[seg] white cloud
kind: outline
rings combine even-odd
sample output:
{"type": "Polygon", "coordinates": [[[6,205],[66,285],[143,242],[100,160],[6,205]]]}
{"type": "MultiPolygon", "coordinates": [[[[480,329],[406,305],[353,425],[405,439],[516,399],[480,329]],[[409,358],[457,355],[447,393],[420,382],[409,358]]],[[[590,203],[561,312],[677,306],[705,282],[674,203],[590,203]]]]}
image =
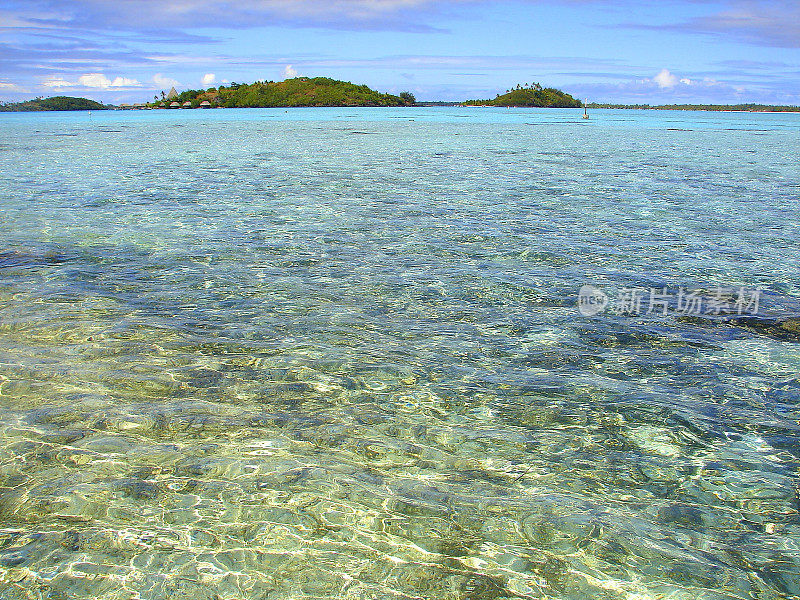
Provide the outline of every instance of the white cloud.
{"type": "Polygon", "coordinates": [[[706,77],[701,80],[691,79],[687,77],[680,77],[680,78],[666,69],[662,69],[656,76],[649,80],[642,80],[640,83],[652,85],[654,82],[660,89],[672,89],[680,86],[705,87],[714,86],[720,84],[716,80],[706,77]]]}
{"type": "Polygon", "coordinates": [[[213,73],[207,73],[205,74],[204,74],[201,81],[203,86],[207,87],[213,85],[215,81],[215,74],[213,73]]]}
{"type": "Polygon", "coordinates": [[[709,87],[719,85],[719,82],[712,78],[706,77],[701,80],[693,79],[686,77],[679,77],[672,73],[666,69],[664,69],[650,80],[642,80],[640,83],[652,85],[654,82],[659,88],[669,90],[682,86],[701,87],[709,87]]]}
{"type": "Polygon", "coordinates": [[[51,76],[44,80],[41,84],[45,87],[51,88],[72,87],[75,85],[61,77],[55,76],[51,76]]]}
{"type": "Polygon", "coordinates": [[[110,87],[137,87],[142,86],[138,80],[131,78],[126,78],[117,76],[112,82],[110,87]]]}
{"type": "Polygon", "coordinates": [[[111,86],[112,81],[104,75],[95,73],[96,74],[88,74],[80,76],[77,81],[77,85],[85,87],[102,89],[106,89],[111,86]]]}
{"type": "Polygon", "coordinates": [[[77,86],[82,87],[98,89],[103,89],[127,87],[136,87],[140,86],[139,80],[117,76],[112,80],[102,74],[95,73],[93,74],[86,74],[79,77],[77,82],[77,86]]]}
{"type": "Polygon", "coordinates": [[[672,88],[676,86],[679,81],[678,77],[673,74],[667,69],[662,69],[652,80],[661,88],[672,88]]]}
{"type": "Polygon", "coordinates": [[[70,81],[60,76],[51,76],[43,80],[42,85],[48,88],[82,88],[106,90],[113,88],[133,88],[141,86],[140,82],[135,79],[118,76],[112,80],[101,73],[92,73],[79,76],[77,81],[70,81]]]}
{"type": "Polygon", "coordinates": [[[744,102],[756,102],[768,104],[796,104],[800,98],[796,95],[781,94],[780,90],[761,89],[757,86],[740,81],[722,81],[709,77],[679,77],[677,83],[671,87],[659,87],[654,78],[636,79],[615,83],[601,83],[577,84],[569,91],[576,97],[587,97],[602,102],[633,104],[641,103],[654,104],[675,103],[708,104],[734,104],[744,102]]]}
{"type": "Polygon", "coordinates": [[[158,87],[164,88],[168,88],[180,85],[178,81],[174,79],[167,77],[163,76],[160,72],[154,75],[152,80],[154,84],[158,87]]]}
{"type": "Polygon", "coordinates": [[[26,92],[27,90],[16,84],[7,82],[0,81],[0,92],[26,92]]]}
{"type": "Polygon", "coordinates": [[[297,77],[297,72],[293,67],[292,65],[286,65],[285,69],[284,70],[284,74],[285,78],[289,79],[297,77]]]}

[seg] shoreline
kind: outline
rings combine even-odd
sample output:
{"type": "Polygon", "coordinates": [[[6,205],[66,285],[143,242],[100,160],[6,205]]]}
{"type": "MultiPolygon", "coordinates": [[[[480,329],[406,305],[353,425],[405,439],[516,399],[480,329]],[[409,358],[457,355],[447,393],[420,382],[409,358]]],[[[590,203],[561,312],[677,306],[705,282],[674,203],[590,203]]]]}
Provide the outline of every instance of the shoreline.
{"type": "MultiPolygon", "coordinates": [[[[480,105],[474,104],[420,102],[415,105],[403,106],[366,106],[341,105],[321,106],[317,105],[299,106],[228,107],[220,106],[208,108],[171,108],[139,107],[133,108],[114,106],[98,109],[36,110],[0,110],[0,114],[7,113],[75,113],[96,111],[100,112],[115,111],[135,112],[150,111],[177,112],[189,110],[213,110],[239,108],[244,109],[281,109],[285,110],[298,109],[355,109],[372,108],[385,109],[408,108],[482,108],[568,110],[581,110],[580,108],[562,107],[508,106],[480,105]]],[[[727,108],[701,108],[665,107],[655,106],[651,107],[637,106],[597,106],[587,105],[588,110],[627,110],[650,111],[697,112],[711,112],[753,114],[800,114],[800,107],[794,107],[784,110],[747,110],[727,108]]]]}

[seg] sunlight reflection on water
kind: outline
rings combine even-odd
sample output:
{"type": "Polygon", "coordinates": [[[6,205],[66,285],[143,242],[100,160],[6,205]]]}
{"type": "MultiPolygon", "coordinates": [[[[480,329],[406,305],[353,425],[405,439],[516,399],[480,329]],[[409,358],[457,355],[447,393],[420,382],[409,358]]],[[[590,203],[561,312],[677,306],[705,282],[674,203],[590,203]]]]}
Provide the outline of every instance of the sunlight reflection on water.
{"type": "Polygon", "coordinates": [[[574,122],[570,112],[473,109],[324,110],[244,110],[58,115],[4,115],[0,122],[0,233],[0,407],[0,570],[4,597],[204,598],[677,599],[787,598],[800,594],[797,503],[800,347],[795,339],[709,321],[577,314],[579,286],[762,286],[770,315],[799,315],[797,116],[596,111],[589,123],[574,122]]]}

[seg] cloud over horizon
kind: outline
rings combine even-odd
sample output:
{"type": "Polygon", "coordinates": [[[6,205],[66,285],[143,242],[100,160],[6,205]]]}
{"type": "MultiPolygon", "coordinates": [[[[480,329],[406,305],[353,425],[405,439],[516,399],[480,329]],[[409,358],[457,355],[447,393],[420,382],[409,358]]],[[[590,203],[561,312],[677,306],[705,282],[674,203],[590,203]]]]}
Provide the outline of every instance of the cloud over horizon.
{"type": "Polygon", "coordinates": [[[106,90],[113,88],[136,88],[141,87],[141,83],[135,79],[118,76],[112,80],[101,73],[91,73],[79,76],[76,81],[72,82],[60,76],[52,76],[42,81],[42,85],[47,88],[57,89],[58,88],[72,88],[76,89],[83,88],[87,89],[106,90]]]}
{"type": "Polygon", "coordinates": [[[420,99],[454,99],[454,94],[496,93],[523,81],[539,81],[580,95],[602,88],[622,102],[640,97],[642,90],[658,98],[711,97],[720,102],[748,95],[754,101],[780,97],[785,102],[800,102],[796,73],[800,70],[800,3],[788,0],[673,0],[668,4],[654,0],[496,0],[241,0],[235,4],[210,0],[72,0],[6,0],[0,12],[0,96],[53,90],[86,90],[109,100],[131,99],[182,84],[209,87],[219,82],[322,75],[355,81],[390,91],[412,81],[420,99]]]}
{"type": "MultiPolygon", "coordinates": [[[[185,35],[193,35],[186,30],[214,28],[245,29],[266,26],[416,32],[448,32],[448,27],[442,25],[442,18],[457,16],[467,7],[493,4],[487,0],[328,0],[241,0],[231,3],[208,0],[73,0],[69,3],[59,0],[9,0],[0,11],[2,27],[56,29],[67,27],[75,29],[135,31],[157,37],[160,33],[168,43],[180,30],[185,35]]],[[[711,7],[711,13],[676,22],[653,25],[631,23],[633,27],[670,28],[699,33],[711,33],[736,37],[748,43],[782,47],[800,47],[800,4],[794,0],[688,0],[691,5],[711,7]]],[[[595,0],[517,0],[517,4],[550,5],[624,6],[631,2],[595,0]]],[[[636,4],[645,7],[659,4],[658,0],[646,0],[636,4]]],[[[197,41],[212,41],[209,37],[199,36],[197,41]]]]}
{"type": "Polygon", "coordinates": [[[737,38],[749,44],[789,48],[800,48],[800,4],[795,0],[752,0],[735,2],[731,7],[708,16],[696,17],[674,27],[685,30],[737,38]]]}
{"type": "Polygon", "coordinates": [[[800,48],[800,4],[795,0],[724,0],[718,3],[707,0],[697,0],[697,5],[707,5],[726,4],[721,10],[717,5],[714,11],[700,16],[692,16],[683,20],[672,19],[658,24],[628,21],[620,27],[653,31],[669,31],[687,34],[713,36],[723,39],[734,40],[748,45],[781,48],[800,48]]]}
{"type": "Polygon", "coordinates": [[[434,31],[440,29],[430,23],[428,18],[463,4],[478,3],[478,0],[332,0],[325,2],[314,0],[240,0],[234,4],[212,0],[118,0],[112,3],[102,0],[74,0],[68,4],[58,0],[12,0],[3,11],[3,20],[17,27],[59,27],[68,24],[74,27],[97,29],[117,29],[155,32],[177,28],[248,28],[264,26],[323,27],[338,29],[365,29],[411,31],[434,31]]]}
{"type": "Polygon", "coordinates": [[[157,73],[153,76],[152,81],[155,86],[159,88],[167,88],[176,87],[181,85],[180,82],[175,79],[168,77],[163,76],[161,73],[157,73]]]}

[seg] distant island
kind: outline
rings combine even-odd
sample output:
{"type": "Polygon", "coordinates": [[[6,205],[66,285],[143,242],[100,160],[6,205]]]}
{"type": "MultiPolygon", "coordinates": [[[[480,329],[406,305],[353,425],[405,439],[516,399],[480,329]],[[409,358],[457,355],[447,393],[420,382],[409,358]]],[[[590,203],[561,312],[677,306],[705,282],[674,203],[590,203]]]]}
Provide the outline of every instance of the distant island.
{"type": "Polygon", "coordinates": [[[215,107],[238,108],[295,107],[392,107],[413,106],[416,101],[412,93],[406,92],[396,95],[378,92],[365,85],[358,85],[348,82],[322,77],[311,78],[299,77],[278,82],[268,81],[260,81],[250,84],[234,83],[205,90],[188,90],[176,95],[162,95],[160,101],[157,96],[150,105],[153,108],[180,108],[215,107]]]}
{"type": "MultiPolygon", "coordinates": [[[[492,100],[444,101],[417,102],[412,92],[403,92],[397,95],[375,91],[367,86],[323,77],[298,77],[279,82],[259,81],[249,84],[232,83],[203,90],[189,90],[179,93],[173,87],[169,92],[154,96],[152,101],[134,104],[106,105],[86,98],[59,96],[16,102],[0,102],[0,112],[65,111],[80,111],[118,109],[159,109],[269,107],[444,107],[467,106],[572,108],[582,108],[584,104],[569,94],[554,88],[544,88],[539,83],[518,85],[492,100]]],[[[800,112],[800,106],[781,106],[750,103],[730,105],[690,104],[665,104],[661,105],[596,103],[586,104],[588,109],[617,109],[763,112],[800,112]]]]}
{"type": "Polygon", "coordinates": [[[47,98],[38,98],[27,101],[12,103],[0,103],[0,112],[22,112],[45,111],[72,111],[105,110],[109,107],[95,101],[84,98],[61,96],[47,98]]]}
{"type": "Polygon", "coordinates": [[[756,104],[753,103],[730,105],[678,104],[655,105],[643,104],[628,105],[624,104],[594,103],[589,103],[586,108],[603,109],[628,109],[651,110],[679,110],[694,111],[757,112],[800,112],[800,106],[783,106],[756,104]]]}
{"type": "Polygon", "coordinates": [[[494,100],[469,100],[463,103],[464,106],[490,106],[513,107],[535,107],[558,108],[581,108],[583,103],[564,92],[554,88],[544,88],[538,83],[533,84],[517,85],[517,87],[497,96],[494,100]]]}

